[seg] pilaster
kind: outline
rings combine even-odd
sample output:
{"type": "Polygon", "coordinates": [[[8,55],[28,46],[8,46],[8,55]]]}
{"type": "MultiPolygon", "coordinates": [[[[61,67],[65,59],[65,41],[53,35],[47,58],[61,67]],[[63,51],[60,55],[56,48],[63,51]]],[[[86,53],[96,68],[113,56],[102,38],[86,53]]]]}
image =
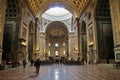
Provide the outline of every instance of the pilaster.
{"type": "Polygon", "coordinates": [[[69,57],[68,58],[70,59],[74,57],[75,55],[75,49],[77,45],[76,41],[77,43],[75,33],[69,33],[69,40],[68,45],[69,43],[69,57]]]}
{"type": "Polygon", "coordinates": [[[2,60],[2,48],[3,38],[4,26],[5,15],[6,7],[6,0],[0,0],[0,64],[2,60]]]}
{"type": "Polygon", "coordinates": [[[79,18],[77,18],[77,29],[78,41],[78,55],[80,58],[80,27],[79,18]]]}
{"type": "Polygon", "coordinates": [[[39,40],[40,52],[40,58],[44,60],[45,59],[45,55],[46,49],[45,51],[46,47],[46,43],[45,39],[46,41],[45,37],[45,33],[40,33],[39,36],[39,40]]]}
{"type": "Polygon", "coordinates": [[[120,62],[120,23],[119,25],[120,19],[120,0],[110,0],[110,8],[112,19],[113,32],[114,40],[114,48],[115,56],[115,60],[116,62],[120,62]]]}
{"type": "Polygon", "coordinates": [[[2,49],[0,47],[0,65],[2,61],[2,49]]]}

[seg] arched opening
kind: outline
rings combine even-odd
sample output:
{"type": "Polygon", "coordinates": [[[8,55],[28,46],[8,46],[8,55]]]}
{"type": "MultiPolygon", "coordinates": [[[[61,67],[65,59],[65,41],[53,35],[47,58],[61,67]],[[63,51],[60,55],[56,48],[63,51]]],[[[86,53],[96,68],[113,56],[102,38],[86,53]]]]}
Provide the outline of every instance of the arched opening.
{"type": "Polygon", "coordinates": [[[67,26],[63,23],[59,21],[55,21],[51,23],[47,26],[46,33],[46,58],[47,56],[50,60],[52,57],[53,60],[64,59],[68,56],[68,31],[67,26]]]}
{"type": "Polygon", "coordinates": [[[77,9],[74,8],[73,5],[72,5],[66,1],[58,0],[59,1],[56,1],[52,2],[54,1],[46,2],[43,6],[45,7],[43,8],[39,8],[41,9],[39,13],[38,11],[37,17],[39,17],[46,11],[51,8],[56,7],[61,7],[66,9],[72,13],[74,15],[72,16],[78,17],[79,15],[77,9]]]}
{"type": "Polygon", "coordinates": [[[82,21],[81,32],[81,41],[82,45],[81,43],[82,47],[82,54],[84,61],[87,61],[87,40],[86,29],[86,25],[85,21],[82,21]]]}
{"type": "Polygon", "coordinates": [[[66,20],[72,17],[72,15],[68,10],[63,7],[60,7],[57,6],[53,7],[44,12],[42,16],[43,17],[46,19],[54,21],[57,21],[66,20]]]}
{"type": "Polygon", "coordinates": [[[60,57],[58,58],[63,58],[68,57],[68,51],[69,53],[68,46],[68,32],[72,31],[71,26],[72,28],[72,20],[73,16],[67,9],[62,6],[54,6],[52,7],[43,13],[42,16],[39,17],[41,22],[40,33],[41,41],[40,39],[41,46],[40,44],[41,50],[40,49],[41,53],[41,56],[44,56],[44,59],[42,58],[44,60],[49,59],[49,57],[53,59],[57,58],[60,57]],[[55,44],[60,46],[56,47],[58,46],[55,47],[55,44]],[[49,47],[49,45],[53,46],[54,47],[49,47]]]}
{"type": "Polygon", "coordinates": [[[71,27],[72,28],[72,19],[73,19],[73,15],[67,10],[64,7],[58,7],[58,6],[56,6],[49,9],[43,13],[41,17],[39,17],[41,22],[41,27],[40,27],[40,30],[41,32],[45,32],[47,27],[51,23],[55,21],[60,21],[60,22],[63,22],[65,25],[67,25],[67,28],[68,28],[69,32],[72,31],[71,27]],[[58,9],[59,11],[57,11],[58,9]],[[57,12],[56,11],[57,11],[57,12]],[[62,14],[61,14],[62,13],[62,14]]]}
{"type": "Polygon", "coordinates": [[[97,36],[98,44],[98,54],[100,61],[100,62],[104,62],[108,63],[114,59],[114,53],[113,48],[114,50],[113,38],[113,34],[112,25],[110,11],[109,4],[109,0],[98,0],[98,3],[96,9],[96,24],[97,34],[98,38],[97,36]]]}

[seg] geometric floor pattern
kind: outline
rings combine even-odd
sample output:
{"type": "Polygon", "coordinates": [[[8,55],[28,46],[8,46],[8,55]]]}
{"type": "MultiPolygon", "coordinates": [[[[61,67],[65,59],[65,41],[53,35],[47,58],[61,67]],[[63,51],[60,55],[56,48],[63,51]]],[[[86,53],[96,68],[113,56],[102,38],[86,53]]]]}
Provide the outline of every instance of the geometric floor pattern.
{"type": "Polygon", "coordinates": [[[24,69],[21,65],[21,67],[13,68],[9,68],[5,70],[1,70],[0,73],[0,80],[120,80],[120,70],[118,70],[108,67],[96,65],[64,65],[52,64],[54,65],[50,65],[42,66],[40,67],[40,71],[38,75],[37,76],[35,72],[35,68],[34,66],[26,65],[28,66],[24,69]]]}

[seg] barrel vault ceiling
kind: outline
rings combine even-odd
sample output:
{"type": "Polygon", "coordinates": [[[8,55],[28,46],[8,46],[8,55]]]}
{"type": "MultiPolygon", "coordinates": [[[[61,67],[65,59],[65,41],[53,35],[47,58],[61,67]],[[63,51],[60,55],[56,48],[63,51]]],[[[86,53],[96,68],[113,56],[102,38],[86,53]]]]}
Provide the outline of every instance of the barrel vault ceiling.
{"type": "Polygon", "coordinates": [[[27,2],[31,9],[35,15],[35,16],[39,16],[43,13],[48,9],[50,9],[48,8],[54,5],[62,5],[63,6],[68,10],[74,15],[76,16],[80,16],[81,13],[85,7],[89,0],[27,0],[27,2]]]}

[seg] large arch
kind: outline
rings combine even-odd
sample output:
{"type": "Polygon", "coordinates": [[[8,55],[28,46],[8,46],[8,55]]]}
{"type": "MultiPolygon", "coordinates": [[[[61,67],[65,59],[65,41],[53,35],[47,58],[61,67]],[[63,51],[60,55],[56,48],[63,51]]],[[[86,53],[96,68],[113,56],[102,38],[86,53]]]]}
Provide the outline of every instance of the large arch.
{"type": "Polygon", "coordinates": [[[59,1],[53,1],[55,2],[52,1],[44,3],[45,4],[41,7],[45,7],[40,10],[39,11],[37,15],[36,13],[37,17],[38,17],[42,15],[45,11],[52,7],[59,6],[57,7],[62,7],[66,9],[72,13],[74,15],[72,16],[78,17],[79,16],[78,13],[80,11],[76,11],[78,10],[74,7],[72,6],[74,5],[72,5],[66,1],[59,0],[61,1],[57,0],[59,1]]]}
{"type": "Polygon", "coordinates": [[[51,21],[46,24],[48,25],[45,25],[45,32],[46,32],[49,25],[54,22],[60,22],[64,24],[64,26],[65,24],[67,29],[68,33],[70,29],[69,30],[69,25],[63,21],[51,21]]]}
{"type": "Polygon", "coordinates": [[[26,0],[34,13],[35,13],[35,17],[37,15],[39,18],[39,14],[43,13],[43,12],[47,10],[44,10],[48,8],[48,5],[50,7],[52,3],[53,6],[53,4],[57,5],[58,4],[62,4],[65,8],[69,10],[69,11],[74,13],[76,17],[79,17],[82,12],[85,8],[89,1],[90,0],[26,0]]]}
{"type": "Polygon", "coordinates": [[[56,58],[56,56],[60,58],[66,58],[64,57],[68,56],[68,50],[69,52],[68,47],[68,30],[67,26],[63,23],[59,21],[55,21],[51,23],[50,23],[46,29],[46,52],[49,57],[56,58]],[[55,44],[58,44],[58,47],[55,46],[55,44]],[[56,54],[56,50],[58,53],[59,54],[56,54]]]}
{"type": "Polygon", "coordinates": [[[66,29],[69,33],[69,29],[68,24],[64,23],[66,22],[58,21],[52,21],[48,23],[45,27],[45,34],[46,32],[49,27],[49,25],[56,23],[60,23],[65,26],[66,26],[66,29]]]}

